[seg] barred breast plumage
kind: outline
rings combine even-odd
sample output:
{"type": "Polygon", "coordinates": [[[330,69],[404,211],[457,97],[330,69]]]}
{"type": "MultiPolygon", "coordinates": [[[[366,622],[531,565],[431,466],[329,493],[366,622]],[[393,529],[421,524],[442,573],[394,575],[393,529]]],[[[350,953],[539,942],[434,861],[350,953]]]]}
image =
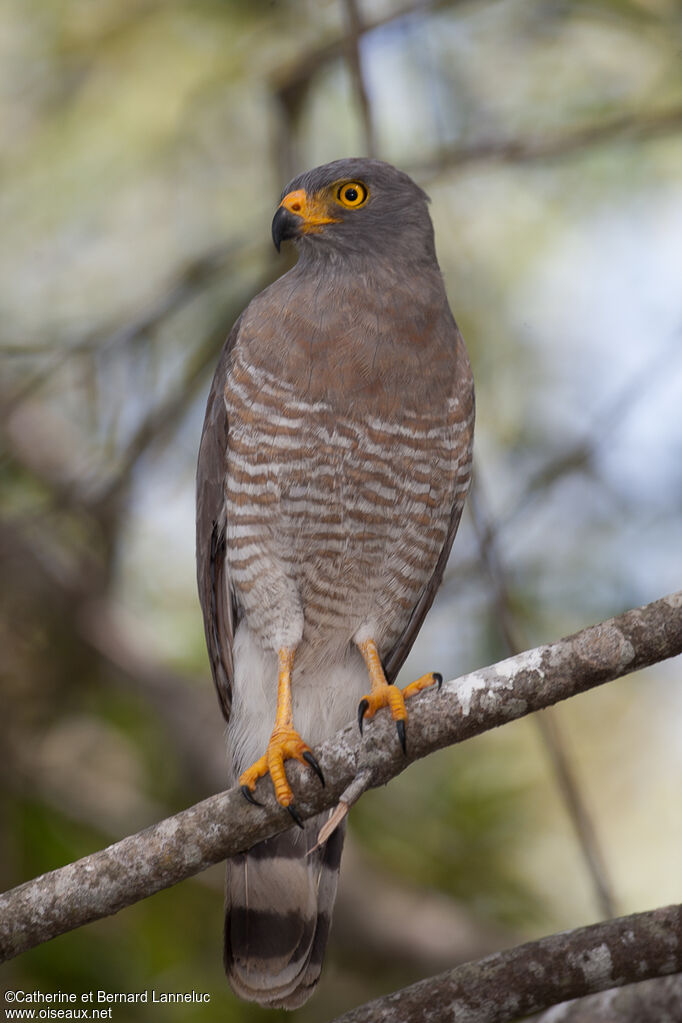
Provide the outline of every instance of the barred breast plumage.
{"type": "MultiPolygon", "coordinates": [[[[260,776],[270,773],[276,797],[300,826],[229,861],[226,892],[225,967],[235,992],[266,1005],[292,1008],[304,1002],[317,984],[331,919],[343,840],[342,830],[313,852],[321,820],[300,822],[282,762],[294,756],[320,770],[310,750],[352,719],[389,706],[404,746],[406,703],[392,683],[412,645],[442,577],[464,502],[470,478],[474,412],[473,387],[467,354],[448,305],[435,254],[425,195],[407,176],[376,160],[339,161],[303,175],[289,186],[273,223],[274,242],[294,236],[300,253],[297,265],[250,303],[233,330],[223,352],[209,397],[198,470],[197,558],[200,593],[213,674],[226,718],[231,769],[250,799],[260,776]]],[[[436,680],[429,674],[407,688],[408,697],[436,680]]]]}
{"type": "Polygon", "coordinates": [[[333,399],[305,400],[294,384],[245,359],[238,351],[227,380],[226,401],[230,424],[226,484],[228,559],[231,579],[250,626],[267,646],[273,644],[273,616],[278,616],[291,588],[303,611],[304,628],[294,670],[344,652],[363,623],[371,619],[380,650],[389,648],[403,631],[423,586],[430,578],[447,536],[453,503],[464,503],[470,472],[468,442],[471,408],[462,409],[458,396],[449,397],[442,408],[404,409],[398,419],[382,419],[375,408],[336,410],[333,399]]]}

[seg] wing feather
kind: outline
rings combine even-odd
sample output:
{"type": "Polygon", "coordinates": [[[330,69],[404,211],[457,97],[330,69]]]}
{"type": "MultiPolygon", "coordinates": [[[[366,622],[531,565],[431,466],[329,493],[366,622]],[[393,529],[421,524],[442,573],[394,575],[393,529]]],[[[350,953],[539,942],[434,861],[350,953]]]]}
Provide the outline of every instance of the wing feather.
{"type": "Polygon", "coordinates": [[[232,329],[223,348],[209,394],[200,445],[197,473],[196,551],[199,598],[203,614],[206,639],[213,678],[224,717],[229,720],[232,698],[233,670],[232,644],[239,616],[232,594],[226,560],[226,529],[227,521],[224,491],[228,432],[229,426],[224,398],[224,390],[230,357],[239,333],[241,316],[232,329]]]}
{"type": "MultiPolygon", "coordinates": [[[[384,660],[384,669],[389,684],[394,682],[416,639],[425,618],[433,602],[442,580],[462,514],[465,498],[461,497],[453,502],[446,538],[432,575],[424,587],[405,628],[384,660]]],[[[469,417],[469,428],[462,437],[458,453],[457,464],[463,464],[470,459],[473,441],[474,411],[475,406],[472,374],[464,344],[457,328],[453,321],[458,347],[458,372],[455,379],[456,392],[463,410],[469,417]]]]}

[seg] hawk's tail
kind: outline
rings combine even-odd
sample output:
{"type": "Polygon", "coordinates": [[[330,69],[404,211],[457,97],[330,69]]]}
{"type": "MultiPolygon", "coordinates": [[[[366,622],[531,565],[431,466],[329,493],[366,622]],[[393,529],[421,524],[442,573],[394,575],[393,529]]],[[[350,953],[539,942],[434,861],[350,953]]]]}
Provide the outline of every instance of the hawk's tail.
{"type": "Polygon", "coordinates": [[[231,858],[227,867],[224,960],[227,976],[234,991],[241,997],[271,1008],[280,1007],[293,1009],[304,1003],[312,994],[319,979],[335,900],[345,829],[345,821],[318,850],[310,852],[316,843],[319,830],[328,815],[323,814],[306,822],[304,830],[295,828],[256,845],[247,853],[231,858]]]}

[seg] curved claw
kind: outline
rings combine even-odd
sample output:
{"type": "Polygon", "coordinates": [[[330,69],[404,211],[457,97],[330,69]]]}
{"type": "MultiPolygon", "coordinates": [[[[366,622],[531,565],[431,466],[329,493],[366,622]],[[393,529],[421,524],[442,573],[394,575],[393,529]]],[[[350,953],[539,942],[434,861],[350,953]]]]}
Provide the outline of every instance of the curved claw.
{"type": "Polygon", "coordinates": [[[304,828],[303,822],[294,804],[293,803],[286,806],[289,813],[298,827],[302,829],[304,828]]]}
{"type": "Polygon", "coordinates": [[[322,787],[325,787],[325,781],[323,773],[317,760],[314,756],[311,751],[307,750],[302,754],[303,758],[313,770],[319,778],[322,787]]]}
{"type": "Polygon", "coordinates": [[[256,806],[262,807],[264,805],[257,800],[256,800],[248,786],[244,784],[240,786],[242,794],[247,801],[256,806]]]}
{"type": "Polygon", "coordinates": [[[406,755],[406,739],[405,720],[397,720],[396,723],[396,728],[399,740],[404,754],[406,755]]]}
{"type": "Polygon", "coordinates": [[[358,721],[359,729],[361,736],[363,733],[363,723],[364,715],[369,706],[369,701],[364,697],[360,702],[358,708],[358,721]]]}
{"type": "Polygon", "coordinates": [[[439,672],[434,672],[433,677],[437,687],[437,691],[440,691],[443,683],[443,675],[439,672]]]}

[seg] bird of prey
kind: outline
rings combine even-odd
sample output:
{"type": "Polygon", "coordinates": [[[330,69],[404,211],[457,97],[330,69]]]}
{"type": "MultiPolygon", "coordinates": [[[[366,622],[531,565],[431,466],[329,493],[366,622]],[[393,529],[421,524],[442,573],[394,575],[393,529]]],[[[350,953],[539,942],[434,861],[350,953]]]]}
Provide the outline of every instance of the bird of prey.
{"type": "MultiPolygon", "coordinates": [[[[224,963],[232,988],[239,996],[272,1007],[295,1008],[310,996],[318,982],[333,909],[343,841],[343,826],[312,852],[323,817],[302,824],[286,774],[286,761],[295,757],[323,777],[312,750],[359,713],[359,723],[387,707],[405,748],[406,699],[440,679],[432,672],[401,690],[392,683],[412,646],[441,580],[461,515],[470,478],[474,416],[472,376],[465,347],[448,304],[435,250],[427,196],[406,174],[379,160],[352,158],[333,162],[297,176],[284,190],[271,227],[275,246],[291,238],[299,251],[296,265],[251,301],[234,326],[223,349],[210,392],[199,454],[197,485],[197,546],[198,582],[211,668],[224,716],[233,778],[252,802],[259,778],[269,774],[276,800],[292,814],[292,828],[227,862],[224,963]]],[[[257,789],[261,800],[267,793],[267,782],[257,789]]]]}

